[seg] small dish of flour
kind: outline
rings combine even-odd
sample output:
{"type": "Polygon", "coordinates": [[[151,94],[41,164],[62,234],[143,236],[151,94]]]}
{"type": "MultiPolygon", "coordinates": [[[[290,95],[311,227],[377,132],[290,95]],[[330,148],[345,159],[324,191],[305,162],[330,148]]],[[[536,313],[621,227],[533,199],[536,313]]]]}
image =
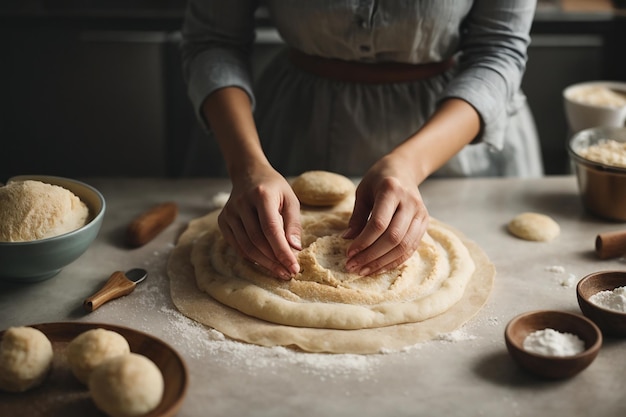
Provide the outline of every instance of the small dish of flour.
{"type": "Polygon", "coordinates": [[[590,302],[599,307],[614,311],[620,313],[626,313],[626,285],[621,287],[618,287],[612,290],[607,290],[601,291],[588,298],[590,302]]]}
{"type": "Polygon", "coordinates": [[[524,340],[523,347],[526,351],[547,356],[556,356],[558,357],[573,356],[582,352],[586,349],[584,341],[574,334],[565,332],[560,332],[551,328],[539,330],[529,333],[524,340]]]}

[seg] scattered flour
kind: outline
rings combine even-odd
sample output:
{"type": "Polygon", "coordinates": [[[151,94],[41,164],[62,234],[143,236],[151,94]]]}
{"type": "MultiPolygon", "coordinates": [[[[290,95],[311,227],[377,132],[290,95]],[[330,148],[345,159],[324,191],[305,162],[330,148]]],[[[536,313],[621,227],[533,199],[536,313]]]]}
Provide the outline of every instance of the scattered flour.
{"type": "Polygon", "coordinates": [[[565,273],[565,268],[562,266],[556,265],[552,265],[554,266],[549,266],[545,267],[545,270],[549,272],[558,273],[565,273]]]}
{"type": "Polygon", "coordinates": [[[564,278],[561,282],[561,286],[568,288],[570,288],[574,286],[575,285],[577,281],[577,277],[575,274],[569,273],[566,278],[564,278]]]}
{"type": "MultiPolygon", "coordinates": [[[[381,349],[380,354],[388,354],[400,352],[404,353],[416,351],[421,349],[430,343],[436,343],[440,342],[449,343],[469,341],[477,339],[477,337],[468,333],[466,328],[461,328],[451,332],[438,334],[432,341],[427,341],[404,347],[398,351],[390,349],[381,349]]],[[[498,321],[496,317],[491,319],[488,319],[490,324],[494,324],[498,321]]]]}
{"type": "MultiPolygon", "coordinates": [[[[243,368],[251,375],[259,371],[272,372],[288,367],[299,369],[302,373],[313,375],[324,380],[348,375],[360,381],[375,378],[376,374],[375,370],[380,365],[382,354],[386,352],[376,355],[308,353],[280,346],[274,347],[266,347],[240,342],[229,338],[220,332],[205,326],[183,315],[174,305],[169,294],[169,279],[166,272],[169,255],[175,245],[169,244],[159,250],[151,252],[143,264],[149,273],[148,277],[133,293],[133,302],[117,320],[121,323],[128,325],[167,341],[184,357],[203,361],[218,355],[220,362],[229,366],[243,368]],[[157,314],[167,324],[154,331],[154,319],[157,314]],[[152,311],[152,316],[146,315],[146,311],[152,311]]],[[[93,319],[97,320],[102,311],[98,310],[91,314],[93,319]]],[[[114,309],[107,309],[108,322],[114,309]]]]}
{"type": "Polygon", "coordinates": [[[530,352],[548,356],[556,356],[560,357],[567,356],[572,356],[584,351],[585,347],[584,342],[576,335],[569,333],[562,333],[550,328],[536,331],[529,334],[525,339],[523,343],[523,348],[530,352]]]}
{"type": "MultiPolygon", "coordinates": [[[[571,273],[567,273],[567,275],[558,277],[558,282],[562,287],[569,288],[573,287],[577,281],[577,276],[571,273]]],[[[553,265],[551,266],[545,266],[545,270],[552,273],[562,275],[566,274],[566,270],[563,266],[557,265],[553,265]]]]}
{"type": "MultiPolygon", "coordinates": [[[[401,349],[400,352],[407,353],[413,352],[422,349],[425,345],[425,343],[418,343],[413,345],[407,346],[401,349]]],[[[379,352],[382,354],[392,354],[398,352],[398,351],[391,349],[384,348],[379,352]]]]}
{"type": "Polygon", "coordinates": [[[600,307],[619,312],[626,313],[626,286],[621,286],[623,287],[618,287],[613,290],[609,290],[601,291],[591,296],[589,300],[594,304],[600,307]]]}
{"type": "Polygon", "coordinates": [[[497,317],[491,317],[487,319],[489,324],[493,326],[499,325],[500,321],[501,320],[497,317]]]}
{"type": "Polygon", "coordinates": [[[163,307],[159,311],[168,317],[169,330],[177,339],[177,343],[183,345],[183,350],[196,359],[204,359],[211,356],[219,355],[221,362],[233,367],[244,367],[249,373],[253,374],[257,371],[270,369],[285,366],[296,367],[304,373],[318,376],[324,379],[357,373],[361,380],[368,379],[376,373],[371,371],[379,364],[380,358],[374,355],[336,354],[306,353],[280,346],[272,347],[265,347],[239,342],[228,338],[218,331],[204,326],[188,318],[173,308],[163,307]]]}
{"type": "Polygon", "coordinates": [[[473,340],[477,337],[466,333],[463,329],[458,329],[451,332],[439,334],[436,339],[437,340],[448,342],[456,342],[473,340]]]}
{"type": "MultiPolygon", "coordinates": [[[[282,369],[297,369],[302,373],[315,376],[323,380],[348,376],[360,381],[371,380],[377,376],[376,370],[381,364],[385,355],[411,355],[432,343],[447,343],[469,341],[477,338],[464,329],[438,335],[434,340],[415,344],[399,350],[382,349],[379,354],[368,355],[309,353],[281,346],[273,347],[266,347],[240,342],[229,338],[220,332],[205,326],[185,316],[174,305],[169,294],[169,279],[166,272],[169,255],[175,244],[170,244],[149,253],[143,263],[149,274],[148,278],[132,293],[133,301],[118,317],[113,320],[161,338],[171,344],[182,356],[194,361],[205,361],[218,356],[220,362],[226,366],[242,368],[251,375],[261,372],[278,372],[282,369]],[[167,324],[157,329],[154,328],[154,318],[158,315],[160,321],[167,324]],[[147,315],[145,311],[150,311],[152,315],[147,315]]],[[[111,321],[111,314],[115,314],[116,308],[92,312],[91,318],[97,321],[101,313],[106,311],[107,321],[111,321]]],[[[488,320],[490,324],[496,325],[499,321],[495,318],[488,320]]]]}

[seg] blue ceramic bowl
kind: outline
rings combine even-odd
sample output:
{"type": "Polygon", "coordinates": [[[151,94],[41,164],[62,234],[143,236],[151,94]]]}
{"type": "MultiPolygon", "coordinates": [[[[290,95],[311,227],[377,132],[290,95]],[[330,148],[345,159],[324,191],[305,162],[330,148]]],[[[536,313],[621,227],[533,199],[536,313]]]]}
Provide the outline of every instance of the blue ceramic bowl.
{"type": "Polygon", "coordinates": [[[19,282],[34,282],[41,281],[51,278],[60,272],[63,268],[77,259],[85,252],[98,235],[103,219],[106,207],[105,200],[101,193],[89,185],[82,182],[67,178],[53,176],[35,175],[24,175],[11,178],[8,182],[16,181],[33,180],[60,186],[69,190],[77,196],[88,206],[90,213],[88,223],[79,229],[54,237],[32,241],[18,242],[0,242],[0,280],[19,282]]]}

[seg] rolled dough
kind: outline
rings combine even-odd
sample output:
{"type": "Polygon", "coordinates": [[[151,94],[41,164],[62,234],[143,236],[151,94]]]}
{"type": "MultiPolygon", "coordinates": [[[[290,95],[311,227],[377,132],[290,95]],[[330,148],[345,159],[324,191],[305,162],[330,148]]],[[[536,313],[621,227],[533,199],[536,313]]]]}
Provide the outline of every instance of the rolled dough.
{"type": "MultiPolygon", "coordinates": [[[[331,328],[299,326],[260,319],[223,304],[199,289],[195,276],[201,276],[203,272],[195,270],[192,258],[194,251],[201,256],[202,239],[207,239],[207,232],[217,229],[217,211],[191,221],[186,230],[180,237],[169,259],[168,266],[171,296],[176,307],[185,315],[217,330],[234,339],[264,346],[284,346],[295,347],[309,352],[354,353],[363,354],[378,353],[384,350],[398,350],[435,337],[439,334],[453,331],[470,319],[482,308],[489,296],[495,275],[495,268],[480,247],[449,226],[435,220],[430,220],[443,233],[452,233],[460,241],[474,265],[474,269],[458,299],[452,305],[425,318],[413,317],[414,322],[404,322],[397,324],[383,324],[379,327],[361,328],[355,327],[331,328]]],[[[323,313],[324,306],[316,305],[314,311],[323,313]]],[[[431,295],[436,295],[439,290],[434,290],[431,295]]],[[[266,317],[274,321],[276,317],[266,317]]]]}

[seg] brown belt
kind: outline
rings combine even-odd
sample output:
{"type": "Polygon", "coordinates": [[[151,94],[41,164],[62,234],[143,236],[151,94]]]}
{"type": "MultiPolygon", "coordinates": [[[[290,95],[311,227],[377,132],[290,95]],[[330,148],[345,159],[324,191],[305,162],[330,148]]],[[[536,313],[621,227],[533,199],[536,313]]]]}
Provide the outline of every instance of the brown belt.
{"type": "Polygon", "coordinates": [[[453,66],[455,60],[451,58],[441,62],[422,64],[414,64],[390,62],[368,63],[325,58],[306,54],[293,48],[289,50],[289,59],[297,68],[321,77],[344,82],[354,83],[377,84],[410,82],[429,78],[441,74],[453,66]]]}

